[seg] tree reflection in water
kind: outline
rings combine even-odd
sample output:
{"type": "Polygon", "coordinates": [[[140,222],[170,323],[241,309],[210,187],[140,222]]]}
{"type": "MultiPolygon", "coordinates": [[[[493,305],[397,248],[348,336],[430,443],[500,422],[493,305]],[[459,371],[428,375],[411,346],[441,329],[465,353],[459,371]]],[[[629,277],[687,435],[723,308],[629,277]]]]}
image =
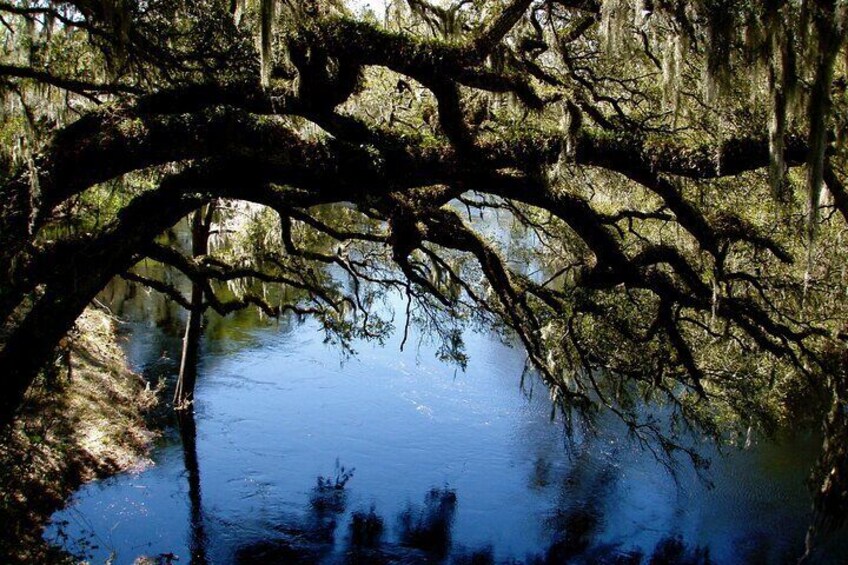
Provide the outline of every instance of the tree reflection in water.
{"type": "Polygon", "coordinates": [[[424,507],[419,510],[409,507],[400,515],[399,524],[401,544],[405,546],[422,550],[437,556],[444,557],[449,553],[451,546],[451,532],[457,505],[457,497],[454,490],[445,487],[431,489],[426,496],[424,507]]]}
{"type": "Polygon", "coordinates": [[[206,565],[208,561],[206,554],[207,539],[204,522],[202,506],[200,471],[196,445],[197,432],[194,411],[191,409],[181,410],[176,413],[180,435],[189,489],[190,515],[190,541],[191,561],[192,565],[206,565]]]}
{"type": "MultiPolygon", "coordinates": [[[[341,563],[349,565],[449,563],[453,565],[485,565],[497,563],[512,565],[555,565],[567,563],[681,565],[708,565],[711,561],[708,548],[688,547],[679,536],[670,536],[661,540],[649,556],[638,550],[624,549],[617,545],[593,543],[603,519],[601,499],[609,488],[612,472],[593,477],[588,489],[594,493],[591,499],[570,508],[556,509],[549,521],[552,540],[546,551],[519,559],[496,561],[490,545],[471,550],[452,545],[452,531],[458,504],[457,492],[446,486],[433,488],[427,493],[421,506],[410,505],[396,517],[396,541],[388,541],[385,530],[386,521],[373,506],[368,512],[357,511],[352,513],[347,536],[337,540],[338,524],[345,512],[347,500],[343,489],[328,489],[322,486],[321,477],[312,493],[305,518],[278,523],[274,528],[280,535],[275,539],[260,540],[243,545],[236,552],[235,562],[242,564],[291,563],[296,564],[341,563]]],[[[573,488],[574,483],[566,479],[563,488],[573,488]]]]}

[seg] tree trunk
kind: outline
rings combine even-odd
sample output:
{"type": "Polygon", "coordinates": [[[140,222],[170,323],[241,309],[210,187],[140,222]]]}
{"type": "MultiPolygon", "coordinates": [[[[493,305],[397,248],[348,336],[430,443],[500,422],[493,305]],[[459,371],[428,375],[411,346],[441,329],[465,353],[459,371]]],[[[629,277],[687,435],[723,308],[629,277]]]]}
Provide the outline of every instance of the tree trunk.
{"type": "MultiPolygon", "coordinates": [[[[61,253],[51,255],[38,275],[43,292],[31,298],[34,303],[18,316],[2,320],[2,342],[0,346],[0,430],[5,429],[14,419],[27,391],[42,369],[55,360],[56,347],[88,305],[112,277],[129,269],[138,259],[138,252],[161,232],[200,204],[199,197],[182,199],[175,203],[166,194],[149,194],[137,198],[124,212],[121,220],[114,228],[95,237],[69,246],[61,253]]],[[[22,296],[15,302],[22,302],[27,296],[22,296]]]]}
{"type": "Polygon", "coordinates": [[[813,497],[813,520],[808,530],[805,545],[806,551],[801,562],[810,558],[820,542],[845,524],[848,517],[848,352],[842,354],[842,366],[835,369],[830,377],[830,385],[833,396],[833,403],[825,418],[823,429],[824,433],[823,447],[811,483],[814,488],[813,497]]]}
{"type": "Polygon", "coordinates": [[[35,378],[44,367],[55,360],[56,346],[72,327],[97,290],[70,296],[60,292],[51,292],[42,297],[21,323],[17,327],[15,333],[8,337],[0,353],[0,367],[3,373],[0,382],[0,430],[5,429],[13,420],[18,409],[24,401],[24,396],[35,378]]]}
{"type": "MultiPolygon", "coordinates": [[[[193,283],[190,300],[191,308],[188,313],[188,318],[183,343],[179,375],[175,391],[173,402],[175,409],[180,410],[189,408],[193,401],[197,372],[197,365],[200,342],[202,335],[203,313],[203,289],[198,283],[193,283]]],[[[210,204],[194,213],[192,220],[192,253],[195,258],[206,255],[208,251],[208,239],[214,211],[214,205],[210,204]]]]}

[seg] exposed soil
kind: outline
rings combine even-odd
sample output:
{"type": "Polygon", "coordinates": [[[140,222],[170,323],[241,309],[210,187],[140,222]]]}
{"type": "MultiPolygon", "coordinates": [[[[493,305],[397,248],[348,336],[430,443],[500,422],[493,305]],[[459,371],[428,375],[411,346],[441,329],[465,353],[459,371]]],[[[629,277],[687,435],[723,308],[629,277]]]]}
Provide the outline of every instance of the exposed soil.
{"type": "Polygon", "coordinates": [[[42,540],[42,529],[52,513],[63,505],[68,496],[84,482],[149,465],[147,456],[154,434],[146,426],[145,416],[157,403],[156,394],[141,377],[129,370],[116,331],[117,321],[104,311],[90,307],[77,322],[76,329],[64,342],[53,367],[44,373],[28,393],[27,400],[14,426],[0,438],[0,524],[0,563],[59,563],[73,561],[70,557],[51,547],[42,540]]]}

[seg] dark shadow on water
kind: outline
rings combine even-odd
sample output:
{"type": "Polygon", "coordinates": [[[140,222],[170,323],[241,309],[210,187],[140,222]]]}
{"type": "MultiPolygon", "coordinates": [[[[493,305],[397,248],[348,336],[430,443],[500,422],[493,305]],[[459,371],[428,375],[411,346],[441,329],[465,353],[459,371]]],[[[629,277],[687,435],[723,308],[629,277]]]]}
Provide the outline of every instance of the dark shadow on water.
{"type": "Polygon", "coordinates": [[[432,489],[427,493],[423,508],[417,509],[411,506],[401,513],[399,520],[400,539],[402,545],[421,550],[440,558],[447,556],[451,548],[452,537],[451,532],[457,505],[457,496],[454,490],[445,487],[432,489]]]}
{"type": "Polygon", "coordinates": [[[652,565],[708,565],[712,563],[710,556],[709,548],[703,548],[700,546],[689,548],[678,535],[675,537],[668,537],[660,541],[657,545],[649,562],[652,565]]]}
{"type": "Polygon", "coordinates": [[[571,563],[610,565],[708,565],[712,563],[708,548],[686,546],[680,537],[672,536],[662,539],[648,556],[639,549],[625,549],[615,544],[592,544],[599,524],[598,514],[585,507],[575,508],[558,517],[560,530],[548,548],[540,554],[520,560],[497,561],[490,546],[474,549],[453,547],[452,530],[458,502],[456,492],[448,487],[434,488],[427,493],[421,506],[411,505],[397,516],[397,542],[389,541],[385,519],[372,507],[368,512],[358,511],[349,516],[348,535],[340,539],[338,524],[345,511],[346,501],[343,489],[327,488],[326,479],[319,478],[318,485],[313,489],[305,517],[275,524],[274,529],[279,534],[277,538],[260,540],[243,545],[236,551],[235,562],[242,564],[261,564],[281,563],[304,564],[334,563],[350,565],[447,563],[453,565],[491,565],[498,563],[513,565],[557,565],[571,563]]]}
{"type": "Polygon", "coordinates": [[[259,564],[283,563],[302,564],[323,563],[334,550],[336,535],[339,519],[345,512],[347,501],[345,486],[352,477],[354,470],[341,467],[337,459],[334,476],[319,476],[311,493],[305,517],[275,524],[272,529],[279,535],[274,539],[261,540],[242,546],[236,550],[235,562],[246,564],[254,563],[259,564]]]}
{"type": "Polygon", "coordinates": [[[190,548],[192,565],[206,565],[208,561],[206,553],[207,541],[202,507],[201,484],[196,441],[197,437],[196,424],[193,409],[188,409],[177,412],[177,419],[189,489],[190,515],[190,548]]]}
{"type": "Polygon", "coordinates": [[[555,539],[547,552],[546,563],[563,563],[585,552],[595,536],[599,523],[599,517],[593,508],[578,507],[556,516],[557,528],[555,539]]]}
{"type": "MultiPolygon", "coordinates": [[[[452,565],[493,565],[496,563],[493,552],[492,547],[486,547],[469,553],[456,556],[451,561],[452,565]]],[[[506,563],[512,564],[516,562],[511,561],[506,563]]]]}
{"type": "Polygon", "coordinates": [[[263,564],[278,563],[311,564],[315,563],[382,564],[454,563],[458,565],[487,565],[495,562],[491,547],[470,551],[460,550],[451,555],[453,520],[457,505],[457,494],[449,487],[433,488],[426,495],[422,506],[410,506],[396,517],[397,529],[397,543],[387,540],[386,521],[373,506],[368,512],[358,511],[351,515],[346,537],[339,534],[338,524],[346,509],[343,474],[340,488],[336,480],[319,477],[318,484],[314,487],[304,516],[275,524],[273,528],[279,535],[274,539],[259,540],[242,546],[236,551],[235,562],[243,564],[254,563],[263,564]]]}
{"type": "Polygon", "coordinates": [[[384,522],[382,518],[376,514],[374,507],[367,513],[363,512],[354,512],[351,518],[350,531],[350,545],[355,548],[378,548],[383,540],[384,526],[384,522]]]}
{"type": "Polygon", "coordinates": [[[595,539],[602,529],[604,521],[604,503],[613,493],[617,477],[611,462],[606,460],[599,468],[594,459],[591,441],[579,451],[577,462],[561,482],[557,505],[546,521],[547,526],[552,535],[551,543],[545,554],[544,563],[564,563],[584,554],[595,543],[595,539]]]}

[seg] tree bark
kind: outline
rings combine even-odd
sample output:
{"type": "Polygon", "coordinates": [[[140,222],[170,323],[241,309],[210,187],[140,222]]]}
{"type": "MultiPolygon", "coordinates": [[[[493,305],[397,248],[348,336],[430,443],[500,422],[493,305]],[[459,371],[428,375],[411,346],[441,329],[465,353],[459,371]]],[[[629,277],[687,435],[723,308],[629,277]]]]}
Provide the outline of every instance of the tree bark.
{"type": "Polygon", "coordinates": [[[174,194],[155,193],[141,196],[125,210],[120,221],[111,229],[91,239],[81,240],[59,254],[51,254],[50,266],[39,273],[43,290],[38,296],[31,297],[33,304],[24,312],[4,322],[2,344],[0,348],[0,429],[6,428],[13,420],[17,410],[23,402],[25,394],[42,369],[54,360],[57,345],[72,327],[85,308],[112,277],[130,268],[138,258],[139,251],[165,229],[200,204],[193,198],[174,198],[174,194]]]}
{"type": "MultiPolygon", "coordinates": [[[[191,291],[190,306],[183,343],[179,375],[173,401],[175,410],[191,410],[191,405],[193,401],[197,375],[197,365],[203,321],[203,303],[204,293],[201,285],[193,282],[191,291]]],[[[192,253],[195,258],[208,255],[208,239],[215,205],[211,204],[194,212],[192,219],[192,253]]]]}
{"type": "Polygon", "coordinates": [[[840,356],[840,363],[834,367],[829,379],[829,386],[832,392],[832,405],[825,418],[823,427],[824,437],[821,453],[811,480],[813,488],[813,520],[808,530],[805,542],[805,553],[801,562],[807,562],[812,556],[817,547],[828,535],[833,533],[845,524],[848,519],[848,352],[843,352],[840,356]]]}

